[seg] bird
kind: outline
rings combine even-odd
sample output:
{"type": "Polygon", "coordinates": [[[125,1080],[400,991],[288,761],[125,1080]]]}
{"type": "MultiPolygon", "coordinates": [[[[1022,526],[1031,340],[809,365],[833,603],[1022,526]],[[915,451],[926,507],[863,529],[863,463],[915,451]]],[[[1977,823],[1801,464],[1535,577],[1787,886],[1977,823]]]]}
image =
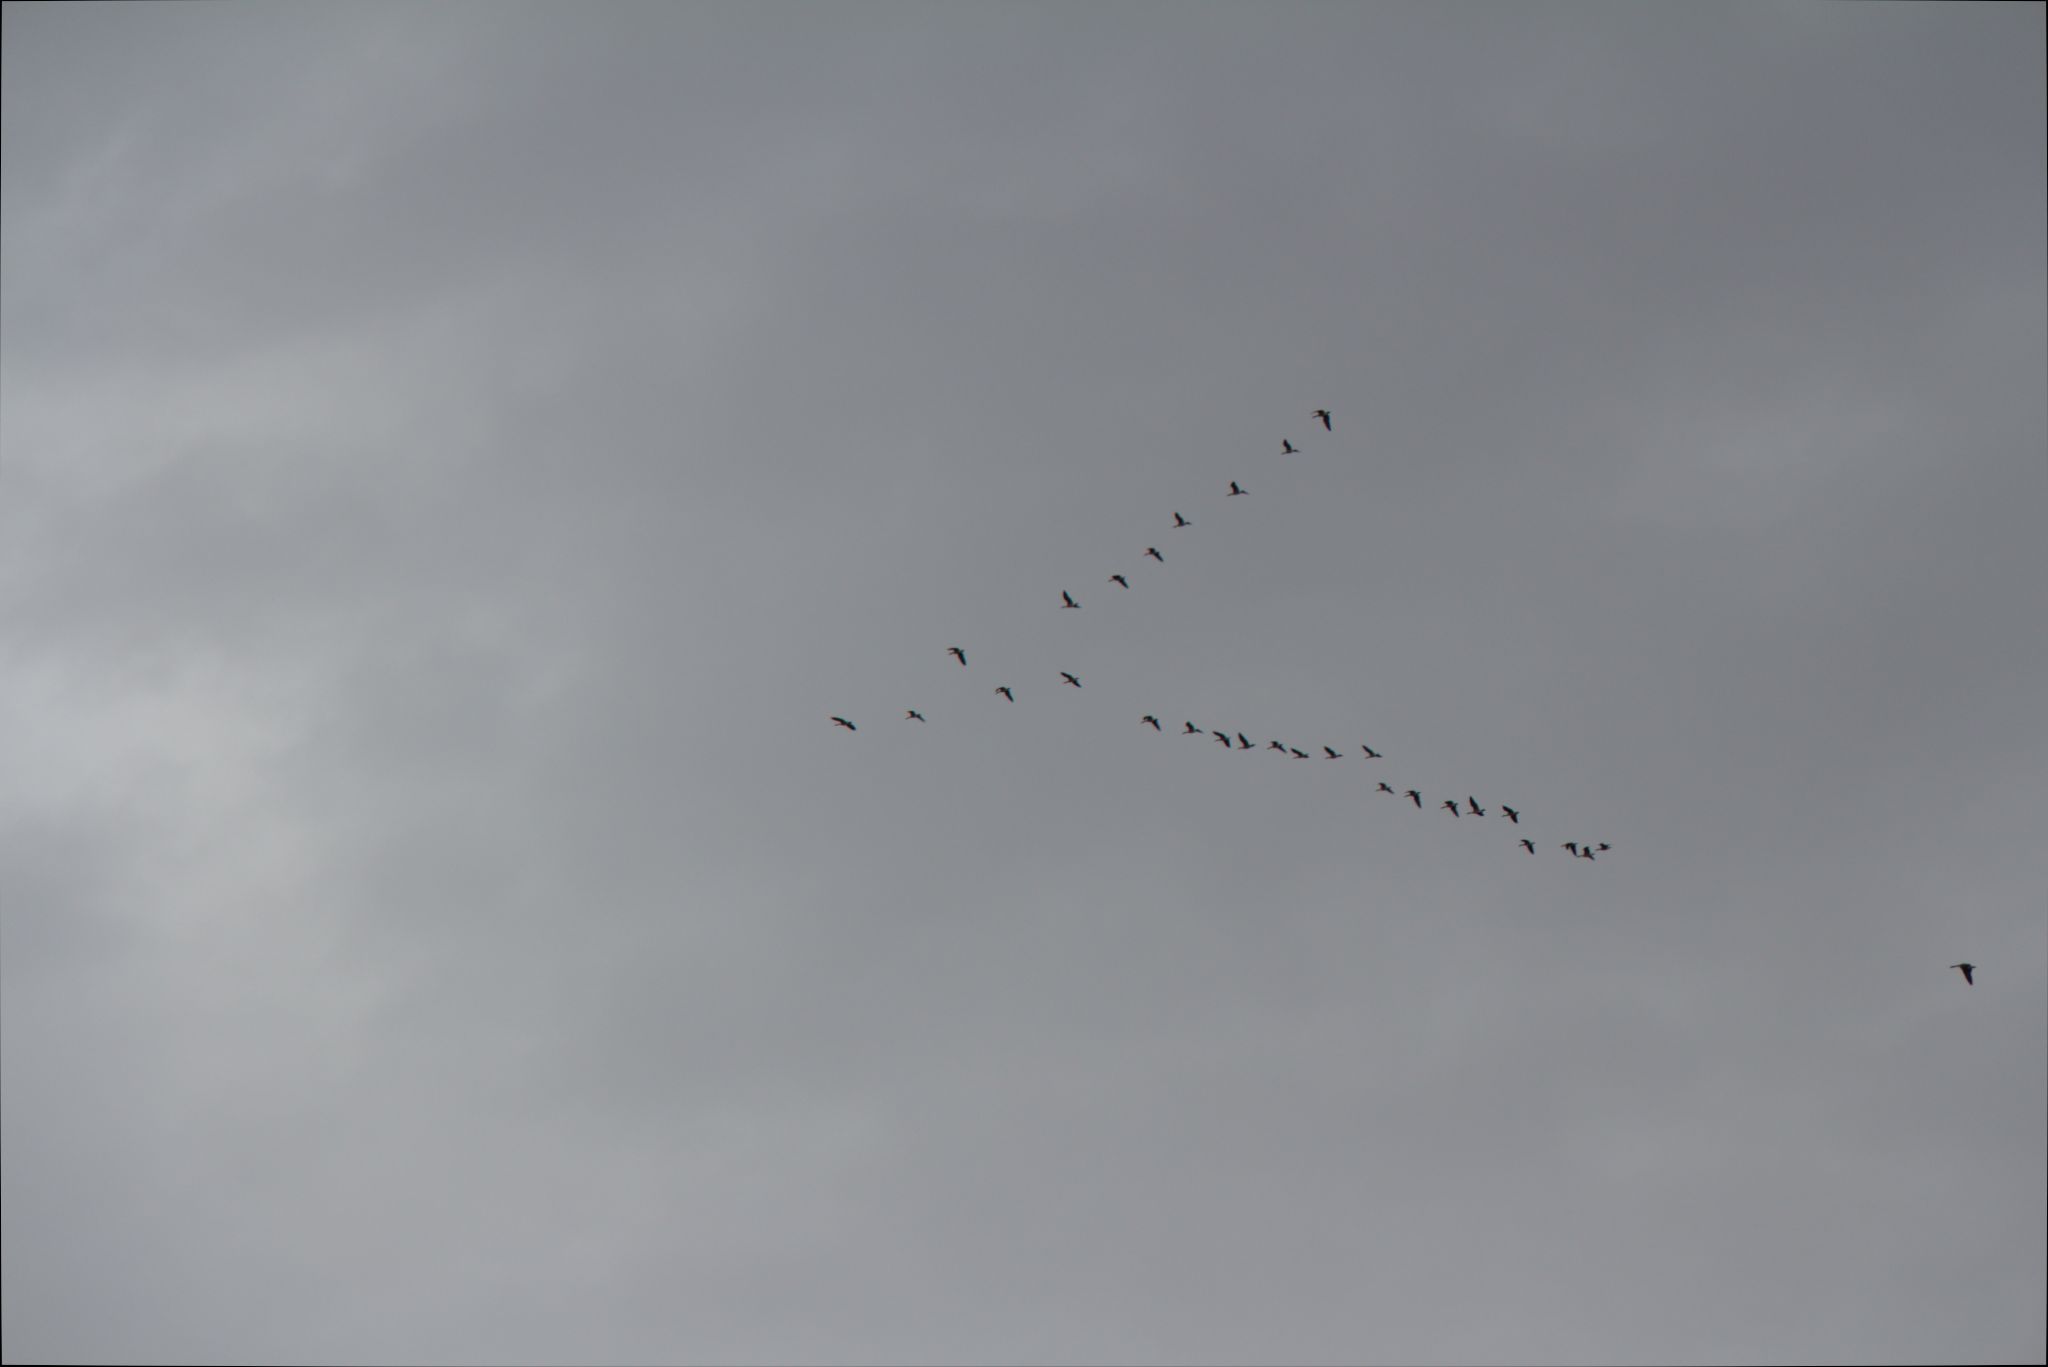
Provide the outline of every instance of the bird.
{"type": "Polygon", "coordinates": [[[1366,745],[1362,745],[1361,748],[1367,758],[1376,758],[1381,757],[1380,752],[1375,751],[1366,745]]]}
{"type": "Polygon", "coordinates": [[[1525,838],[1518,842],[1525,850],[1533,855],[1535,852],[1532,840],[1525,838]]]}
{"type": "Polygon", "coordinates": [[[1237,733],[1237,737],[1239,748],[1245,750],[1253,748],[1252,743],[1245,737],[1243,733],[1237,733]]]}
{"type": "Polygon", "coordinates": [[[1230,482],[1230,488],[1229,493],[1225,496],[1243,496],[1249,492],[1242,489],[1238,483],[1234,480],[1230,482]]]}
{"type": "Polygon", "coordinates": [[[1559,847],[1565,849],[1575,856],[1579,853],[1577,843],[1569,841],[1564,843],[1559,847]]]}
{"type": "Polygon", "coordinates": [[[1441,808],[1448,810],[1455,817],[1461,816],[1461,813],[1455,801],[1456,800],[1446,800],[1440,804],[1441,808]]]}
{"type": "Polygon", "coordinates": [[[1081,606],[1071,596],[1067,591],[1062,590],[1063,609],[1077,609],[1081,606]]]}
{"type": "Polygon", "coordinates": [[[1064,671],[1059,671],[1063,679],[1069,684],[1077,688],[1081,688],[1081,684],[1077,677],[1064,671]]]}
{"type": "Polygon", "coordinates": [[[1186,721],[1184,725],[1183,735],[1197,735],[1201,734],[1201,728],[1191,721],[1186,721]]]}
{"type": "Polygon", "coordinates": [[[1217,731],[1210,732],[1220,744],[1227,748],[1231,748],[1232,744],[1230,737],[1224,733],[1217,731]]]}
{"type": "Polygon", "coordinates": [[[1009,701],[1014,702],[1014,696],[1009,686],[999,686],[993,691],[1003,696],[1009,701]]]}
{"type": "Polygon", "coordinates": [[[1312,416],[1321,421],[1327,431],[1333,430],[1331,426],[1331,411],[1324,409],[1317,409],[1312,416]]]}
{"type": "Polygon", "coordinates": [[[1125,577],[1121,574],[1113,574],[1108,581],[1116,583],[1126,589],[1130,587],[1125,577]]]}
{"type": "Polygon", "coordinates": [[[1284,753],[1287,748],[1282,742],[1275,740],[1269,742],[1266,748],[1269,750],[1278,751],[1284,753]]]}
{"type": "Polygon", "coordinates": [[[1176,510],[1173,515],[1175,519],[1174,526],[1177,529],[1194,525],[1187,520],[1176,510]]]}
{"type": "Polygon", "coordinates": [[[1467,801],[1469,805],[1470,813],[1482,817],[1486,814],[1485,809],[1481,807],[1477,804],[1476,799],[1468,795],[1467,801]]]}
{"type": "Polygon", "coordinates": [[[1605,842],[1601,842],[1596,845],[1596,849],[1603,852],[1608,851],[1611,847],[1605,842]]]}
{"type": "Polygon", "coordinates": [[[857,731],[856,725],[843,717],[833,716],[831,719],[836,725],[852,731],[857,731]]]}
{"type": "Polygon", "coordinates": [[[1584,845],[1579,851],[1579,857],[1591,861],[1595,859],[1595,853],[1593,848],[1589,845],[1584,845]]]}
{"type": "Polygon", "coordinates": [[[1504,805],[1501,809],[1503,815],[1507,817],[1515,824],[1519,824],[1519,813],[1517,809],[1504,805]]]}
{"type": "Polygon", "coordinates": [[[1974,964],[1965,962],[1951,965],[1951,967],[1960,970],[1965,979],[1967,985],[1974,986],[1974,964]]]}
{"type": "Polygon", "coordinates": [[[1154,716],[1148,714],[1141,718],[1141,724],[1148,724],[1152,726],[1155,731],[1160,731],[1161,727],[1158,719],[1154,716]]]}
{"type": "Polygon", "coordinates": [[[1333,759],[1337,759],[1343,757],[1337,751],[1325,744],[1323,748],[1328,758],[1333,759]]]}
{"type": "Polygon", "coordinates": [[[1299,448],[1293,447],[1290,440],[1283,438],[1283,454],[1294,454],[1299,453],[1299,448]]]}
{"type": "Polygon", "coordinates": [[[1299,749],[1290,747],[1289,753],[1295,757],[1305,759],[1310,757],[1307,753],[1299,749]]]}
{"type": "Polygon", "coordinates": [[[926,718],[919,712],[915,710],[906,710],[905,719],[925,722],[926,718]]]}
{"type": "Polygon", "coordinates": [[[950,647],[947,652],[956,657],[963,667],[967,664],[964,650],[958,647],[950,647]]]}
{"type": "Polygon", "coordinates": [[[1421,796],[1418,790],[1407,790],[1404,795],[1410,797],[1417,809],[1421,809],[1421,796]]]}
{"type": "Polygon", "coordinates": [[[1156,548],[1147,548],[1145,555],[1155,559],[1163,564],[1163,557],[1156,548]]]}
{"type": "Polygon", "coordinates": [[[1396,792],[1385,782],[1378,783],[1378,791],[1393,794],[1396,792]]]}

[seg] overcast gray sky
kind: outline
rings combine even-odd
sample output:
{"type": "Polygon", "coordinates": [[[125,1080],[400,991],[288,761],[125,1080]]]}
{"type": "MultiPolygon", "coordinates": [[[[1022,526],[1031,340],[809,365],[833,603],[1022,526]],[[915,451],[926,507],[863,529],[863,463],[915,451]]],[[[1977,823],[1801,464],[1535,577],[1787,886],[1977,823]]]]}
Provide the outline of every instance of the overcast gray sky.
{"type": "Polygon", "coordinates": [[[0,511],[0,945],[5,1353],[10,1360],[501,1362],[1969,1362],[2043,1358],[2048,1129],[2048,549],[2041,5],[488,5],[11,5],[6,9],[0,511]],[[1188,721],[1250,737],[1253,754],[1174,734],[1188,721]]]}

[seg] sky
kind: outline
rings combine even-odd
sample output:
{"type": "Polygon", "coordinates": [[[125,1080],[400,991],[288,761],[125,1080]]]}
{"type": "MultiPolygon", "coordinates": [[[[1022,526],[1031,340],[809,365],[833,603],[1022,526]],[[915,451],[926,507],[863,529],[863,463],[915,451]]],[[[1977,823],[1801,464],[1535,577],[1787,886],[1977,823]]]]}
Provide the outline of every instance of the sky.
{"type": "Polygon", "coordinates": [[[2048,284],[2042,6],[1889,4],[7,5],[0,175],[0,1302],[8,1360],[463,1363],[1684,1363],[2041,1361],[2048,1350],[2048,727],[2048,284]]]}

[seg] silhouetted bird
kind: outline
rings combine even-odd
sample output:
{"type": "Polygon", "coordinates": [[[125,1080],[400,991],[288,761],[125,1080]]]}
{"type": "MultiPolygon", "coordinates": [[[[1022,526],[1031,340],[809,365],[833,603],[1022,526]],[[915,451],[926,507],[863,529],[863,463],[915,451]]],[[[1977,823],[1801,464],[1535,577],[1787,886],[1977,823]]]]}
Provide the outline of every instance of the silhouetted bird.
{"type": "Polygon", "coordinates": [[[1120,574],[1113,574],[1108,581],[1116,583],[1128,590],[1129,585],[1125,577],[1120,574]]]}
{"type": "Polygon", "coordinates": [[[1249,492],[1242,489],[1235,480],[1230,482],[1230,489],[1227,496],[1243,496],[1249,492]]]}
{"type": "Polygon", "coordinates": [[[1612,848],[1605,842],[1600,842],[1594,847],[1599,851],[1605,852],[1612,848]]]}
{"type": "Polygon", "coordinates": [[[831,719],[836,725],[852,731],[857,731],[856,725],[843,717],[833,716],[831,719]]]}
{"type": "Polygon", "coordinates": [[[1155,559],[1163,564],[1163,557],[1156,548],[1148,548],[1145,555],[1155,559]]]}
{"type": "Polygon", "coordinates": [[[1212,731],[1212,734],[1220,744],[1227,748],[1231,748],[1232,742],[1229,736],[1219,731],[1212,731]]]}
{"type": "Polygon", "coordinates": [[[1151,715],[1146,715],[1141,718],[1141,724],[1150,724],[1156,732],[1162,729],[1157,718],[1151,715]]]}
{"type": "Polygon", "coordinates": [[[1281,742],[1275,740],[1269,742],[1266,748],[1269,750],[1285,753],[1287,747],[1281,742]]]}
{"type": "Polygon", "coordinates": [[[1974,965],[1966,962],[1951,965],[1951,967],[1960,970],[1965,979],[1967,985],[1974,986],[1974,965]]]}
{"type": "Polygon", "coordinates": [[[1380,752],[1375,751],[1366,745],[1362,745],[1361,748],[1366,757],[1373,758],[1381,757],[1380,752]]]}
{"type": "Polygon", "coordinates": [[[1173,515],[1175,519],[1174,528],[1181,528],[1193,525],[1181,515],[1176,510],[1173,515]]]}
{"type": "Polygon", "coordinates": [[[1331,747],[1324,744],[1323,748],[1328,758],[1335,759],[1343,757],[1331,747]]]}
{"type": "Polygon", "coordinates": [[[1299,448],[1293,447],[1290,440],[1283,439],[1283,454],[1294,454],[1299,452],[1299,448]]]}
{"type": "Polygon", "coordinates": [[[1506,816],[1515,824],[1519,824],[1519,813],[1517,809],[1503,805],[1501,809],[1502,813],[1506,816]]]}
{"type": "Polygon", "coordinates": [[[926,718],[919,712],[915,710],[906,710],[905,719],[915,720],[921,722],[925,722],[926,718]]]}
{"type": "Polygon", "coordinates": [[[1563,843],[1560,847],[1565,849],[1575,856],[1579,853],[1577,843],[1568,841],[1563,843]]]}
{"type": "Polygon", "coordinates": [[[1421,796],[1418,790],[1407,790],[1404,795],[1410,797],[1417,809],[1421,809],[1421,796]]]}
{"type": "Polygon", "coordinates": [[[1386,782],[1379,782],[1377,791],[1398,795],[1386,782]]]}
{"type": "Polygon", "coordinates": [[[1059,671],[1064,681],[1077,688],[1081,688],[1081,684],[1077,677],[1064,671],[1059,671]]]}
{"type": "Polygon", "coordinates": [[[1239,748],[1244,750],[1248,750],[1252,748],[1252,743],[1245,737],[1243,733],[1237,733],[1239,748]]]}
{"type": "Polygon", "coordinates": [[[1535,852],[1532,840],[1525,838],[1518,842],[1525,850],[1533,855],[1535,852]]]}
{"type": "Polygon", "coordinates": [[[1331,426],[1331,413],[1329,410],[1319,409],[1314,411],[1313,416],[1321,421],[1327,431],[1333,430],[1331,426]]]}
{"type": "Polygon", "coordinates": [[[963,666],[967,663],[964,651],[958,647],[948,648],[948,653],[956,657],[963,666]]]}
{"type": "Polygon", "coordinates": [[[1014,696],[1011,690],[1008,686],[998,686],[994,691],[1003,696],[1008,700],[1014,702],[1014,696]]]}
{"type": "Polygon", "coordinates": [[[1579,851],[1579,857],[1583,858],[1590,861],[1595,859],[1595,854],[1594,849],[1589,845],[1581,847],[1579,851]]]}
{"type": "Polygon", "coordinates": [[[1062,609],[1077,609],[1081,606],[1074,600],[1068,592],[1063,590],[1062,595],[1063,600],[1062,609]]]}
{"type": "Polygon", "coordinates": [[[1467,800],[1471,814],[1482,817],[1486,814],[1485,810],[1476,803],[1476,799],[1468,795],[1467,800]]]}
{"type": "Polygon", "coordinates": [[[1299,749],[1290,747],[1289,751],[1294,757],[1306,759],[1310,757],[1307,753],[1299,749]]]}
{"type": "Polygon", "coordinates": [[[1199,735],[1202,730],[1191,721],[1184,723],[1184,735],[1199,735]]]}
{"type": "Polygon", "coordinates": [[[1442,808],[1449,811],[1455,817],[1461,816],[1461,813],[1455,801],[1456,800],[1446,800],[1440,804],[1442,808]]]}

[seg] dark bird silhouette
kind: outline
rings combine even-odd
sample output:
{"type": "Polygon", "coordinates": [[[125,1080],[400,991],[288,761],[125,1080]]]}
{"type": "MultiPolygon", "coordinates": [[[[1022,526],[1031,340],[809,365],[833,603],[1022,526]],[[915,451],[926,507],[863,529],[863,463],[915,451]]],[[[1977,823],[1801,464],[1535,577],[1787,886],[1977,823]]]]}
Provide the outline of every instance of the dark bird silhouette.
{"type": "Polygon", "coordinates": [[[1194,525],[1187,520],[1176,510],[1173,515],[1175,520],[1173,525],[1176,529],[1194,525]]]}
{"type": "Polygon", "coordinates": [[[1155,559],[1163,564],[1163,557],[1156,548],[1147,548],[1145,555],[1155,559]]]}
{"type": "Polygon", "coordinates": [[[1341,758],[1341,754],[1330,747],[1324,744],[1323,748],[1328,758],[1333,759],[1341,758]]]}
{"type": "Polygon", "coordinates": [[[1519,824],[1519,813],[1517,809],[1504,805],[1501,809],[1503,815],[1507,817],[1515,824],[1519,824]]]}
{"type": "Polygon", "coordinates": [[[1965,962],[1951,965],[1951,967],[1960,970],[1965,979],[1967,985],[1974,986],[1974,964],[1965,962]]]}
{"type": "Polygon", "coordinates": [[[1289,753],[1295,757],[1305,759],[1310,757],[1307,753],[1299,749],[1290,747],[1289,753]]]}
{"type": "Polygon", "coordinates": [[[1063,600],[1062,607],[1065,609],[1077,609],[1081,606],[1074,600],[1068,592],[1063,590],[1062,595],[1063,600]]]}
{"type": "Polygon", "coordinates": [[[1331,426],[1331,411],[1323,409],[1314,410],[1313,416],[1321,421],[1327,431],[1333,430],[1331,426]]]}
{"type": "Polygon", "coordinates": [[[1231,748],[1232,744],[1230,737],[1224,733],[1217,731],[1210,732],[1220,744],[1227,748],[1231,748]]]}
{"type": "Polygon", "coordinates": [[[1563,843],[1560,847],[1565,849],[1575,856],[1579,853],[1577,843],[1568,841],[1563,843]]]}
{"type": "Polygon", "coordinates": [[[1456,800],[1446,800],[1440,804],[1442,808],[1449,811],[1455,817],[1461,816],[1461,813],[1455,801],[1456,800]]]}
{"type": "Polygon", "coordinates": [[[1525,850],[1533,855],[1535,852],[1532,840],[1525,838],[1518,842],[1525,850]]]}
{"type": "Polygon", "coordinates": [[[948,648],[948,653],[956,657],[963,666],[967,663],[964,651],[958,647],[948,648]]]}
{"type": "Polygon", "coordinates": [[[1150,724],[1156,732],[1162,729],[1157,718],[1151,715],[1146,715],[1141,718],[1141,724],[1150,724]]]}
{"type": "Polygon", "coordinates": [[[1202,729],[1197,726],[1192,721],[1184,722],[1184,735],[1199,735],[1202,729]]]}
{"type": "Polygon", "coordinates": [[[1237,738],[1240,749],[1247,750],[1253,748],[1252,743],[1245,737],[1243,733],[1238,733],[1237,738]]]}
{"type": "Polygon", "coordinates": [[[843,717],[833,716],[831,719],[837,726],[842,727],[851,731],[857,731],[856,725],[843,717]]]}
{"type": "Polygon", "coordinates": [[[1418,811],[1421,807],[1421,796],[1418,790],[1407,790],[1404,795],[1410,797],[1418,811]]]}
{"type": "Polygon", "coordinates": [[[1285,753],[1287,747],[1281,742],[1275,740],[1269,742],[1266,748],[1269,750],[1277,751],[1285,753]]]}
{"type": "Polygon", "coordinates": [[[1081,684],[1077,677],[1064,671],[1059,671],[1064,681],[1077,688],[1081,688],[1081,684]]]}
{"type": "Polygon", "coordinates": [[[906,710],[905,719],[925,722],[926,718],[919,712],[915,710],[906,710]]]}
{"type": "Polygon", "coordinates": [[[1381,757],[1380,752],[1375,751],[1365,744],[1360,747],[1367,758],[1376,758],[1381,757]]]}
{"type": "Polygon", "coordinates": [[[1108,581],[1116,583],[1126,589],[1130,588],[1128,582],[1122,574],[1113,574],[1108,581]]]}
{"type": "Polygon", "coordinates": [[[1249,492],[1242,489],[1235,480],[1230,482],[1230,489],[1227,496],[1243,496],[1249,492]]]}
{"type": "Polygon", "coordinates": [[[1009,686],[999,686],[993,691],[1003,696],[1008,700],[1014,702],[1014,696],[1009,686]]]}
{"type": "Polygon", "coordinates": [[[1467,801],[1471,814],[1482,817],[1486,814],[1486,810],[1476,803],[1476,799],[1468,795],[1467,801]]]}
{"type": "Polygon", "coordinates": [[[1599,851],[1605,852],[1612,848],[1605,842],[1600,842],[1594,847],[1599,851]]]}
{"type": "Polygon", "coordinates": [[[1378,791],[1395,795],[1395,791],[1385,782],[1378,783],[1378,791]]]}
{"type": "Polygon", "coordinates": [[[1293,447],[1290,440],[1283,438],[1283,454],[1295,454],[1299,452],[1299,448],[1293,447]]]}
{"type": "Polygon", "coordinates": [[[1581,847],[1579,851],[1579,857],[1591,861],[1595,859],[1595,853],[1593,848],[1589,845],[1581,847]]]}

